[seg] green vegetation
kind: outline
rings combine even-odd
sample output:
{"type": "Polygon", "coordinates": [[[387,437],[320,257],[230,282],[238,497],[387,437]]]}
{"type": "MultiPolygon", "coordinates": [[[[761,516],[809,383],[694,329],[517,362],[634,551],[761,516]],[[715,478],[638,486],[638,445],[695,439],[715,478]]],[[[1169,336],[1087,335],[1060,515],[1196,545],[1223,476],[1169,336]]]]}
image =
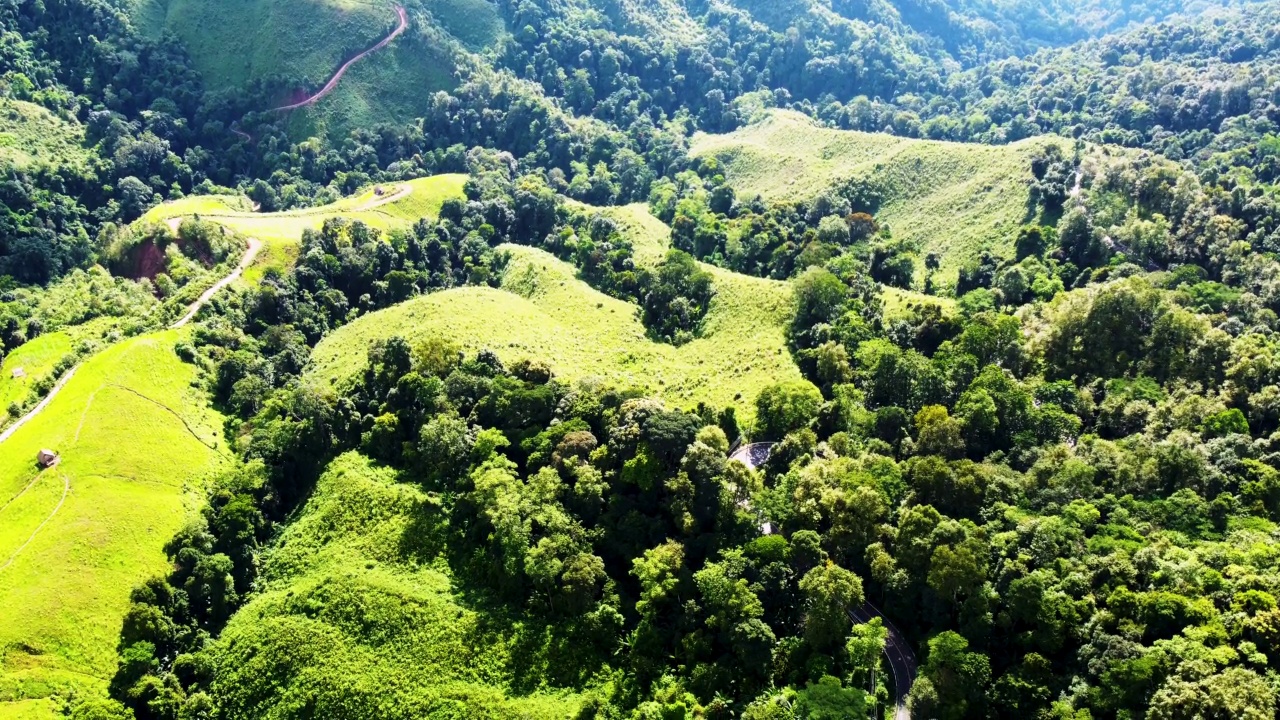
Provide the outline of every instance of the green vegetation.
{"type": "Polygon", "coordinates": [[[166,31],[178,35],[210,90],[224,90],[248,85],[253,80],[279,77],[319,88],[346,58],[376,43],[394,25],[395,13],[391,0],[309,0],[302,2],[259,0],[231,5],[190,0],[135,0],[134,21],[147,35],[157,36],[166,31]]]}
{"type": "Polygon", "coordinates": [[[0,450],[0,715],[138,720],[346,717],[573,717],[579,720],[866,720],[903,701],[918,718],[1272,719],[1280,702],[1280,563],[1272,547],[1280,519],[1280,99],[1280,3],[1146,0],[869,0],[406,0],[411,29],[359,63],[314,107],[276,114],[390,29],[392,4],[323,0],[196,4],[191,0],[0,0],[0,372],[20,361],[40,370],[33,380],[0,377],[0,396],[29,406],[76,357],[85,364],[47,408],[0,450]],[[249,234],[268,242],[262,262],[206,306],[191,331],[157,333],[232,263],[249,234]],[[896,698],[881,657],[888,641],[919,659],[911,691],[896,698]],[[727,459],[736,438],[777,443],[749,448],[753,470],[727,459]],[[62,464],[40,471],[32,453],[53,444],[62,464]]]}
{"type": "Polygon", "coordinates": [[[84,131],[82,127],[57,116],[41,106],[18,100],[0,100],[0,161],[22,168],[37,163],[53,166],[80,166],[88,162],[89,154],[84,145],[84,131]]]}
{"type": "Polygon", "coordinates": [[[21,406],[36,383],[50,374],[61,359],[72,352],[72,337],[70,333],[58,332],[44,335],[20,346],[6,356],[0,370],[0,409],[4,410],[8,418],[12,419],[13,413],[7,411],[11,405],[21,406]]]}
{"type": "Polygon", "coordinates": [[[33,701],[65,695],[70,690],[100,693],[116,669],[116,639],[132,586],[166,567],[162,548],[182,524],[206,476],[229,459],[219,434],[221,418],[204,406],[190,385],[196,370],[180,361],[173,350],[181,335],[170,331],[124,341],[89,359],[45,410],[3,443],[0,463],[0,625],[0,714],[53,707],[33,701]],[[34,460],[40,448],[52,448],[62,455],[57,467],[41,471],[34,460]]]}
{"type": "Polygon", "coordinates": [[[263,562],[260,590],[226,628],[208,658],[220,679],[213,691],[230,713],[256,718],[287,714],[295,703],[307,702],[319,716],[427,717],[462,711],[470,717],[520,717],[550,720],[574,715],[582,701],[572,693],[542,691],[538,678],[552,671],[549,626],[487,607],[465,592],[439,554],[449,539],[439,500],[354,452],[337,458],[317,482],[315,491],[263,562]]]}
{"type": "Polygon", "coordinates": [[[1069,145],[1068,141],[1036,138],[1005,146],[995,146],[919,140],[823,128],[799,113],[774,111],[756,123],[726,135],[697,135],[690,149],[694,156],[715,157],[723,166],[726,180],[743,202],[758,195],[768,201],[806,201],[853,181],[873,187],[877,197],[875,220],[891,229],[893,236],[920,248],[923,254],[937,253],[945,276],[952,278],[962,264],[976,259],[983,250],[1012,255],[1012,240],[1019,226],[1033,219],[1030,194],[1031,160],[1049,144],[1069,145]]]}
{"type": "Polygon", "coordinates": [[[495,4],[489,0],[424,0],[422,5],[437,25],[459,40],[470,50],[479,52],[497,45],[505,33],[504,22],[495,4]]]}
{"type": "Polygon", "coordinates": [[[595,377],[620,387],[634,387],[664,398],[677,407],[691,407],[702,401],[714,407],[734,406],[749,416],[755,396],[768,383],[799,375],[784,343],[783,328],[789,305],[786,285],[713,269],[714,295],[701,336],[680,347],[649,341],[636,306],[601,294],[576,278],[573,269],[545,252],[517,246],[500,246],[511,255],[498,288],[463,288],[430,294],[365,317],[334,332],[315,349],[310,372],[313,381],[344,386],[363,368],[362,352],[372,341],[398,335],[414,342],[430,337],[450,338],[469,350],[491,349],[508,364],[524,358],[549,362],[556,375],[570,381],[595,377]]]}
{"type": "Polygon", "coordinates": [[[258,282],[266,268],[286,268],[295,260],[301,236],[305,230],[319,230],[326,220],[333,218],[356,220],[375,228],[386,229],[408,225],[420,219],[436,217],[446,199],[461,197],[466,175],[447,174],[382,185],[323,206],[299,210],[272,212],[254,212],[248,198],[229,196],[193,196],[154,207],[139,220],[143,224],[164,222],[172,228],[183,218],[193,217],[223,225],[241,235],[261,239],[266,245],[254,268],[245,274],[246,282],[258,282]]]}

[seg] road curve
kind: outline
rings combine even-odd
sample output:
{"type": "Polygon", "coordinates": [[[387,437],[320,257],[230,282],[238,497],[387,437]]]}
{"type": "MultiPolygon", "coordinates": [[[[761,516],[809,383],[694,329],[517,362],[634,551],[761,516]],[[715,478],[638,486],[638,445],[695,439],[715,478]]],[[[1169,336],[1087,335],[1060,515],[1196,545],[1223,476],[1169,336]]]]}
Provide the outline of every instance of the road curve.
{"type": "Polygon", "coordinates": [[[248,241],[248,247],[237,266],[232,272],[220,280],[202,294],[190,307],[183,317],[171,325],[170,329],[181,328],[190,322],[207,302],[222,289],[239,278],[245,269],[250,266],[263,246],[262,241],[251,237],[248,241]]]}
{"type": "MultiPolygon", "coordinates": [[[[866,623],[875,618],[880,618],[887,632],[883,654],[890,667],[894,680],[895,720],[910,720],[911,716],[907,704],[907,697],[917,674],[918,662],[910,645],[893,623],[869,601],[858,608],[847,611],[850,618],[856,624],[866,623]]],[[[768,460],[775,443],[762,442],[746,444],[736,448],[730,457],[753,469],[762,465],[768,460]]]]}
{"type": "Polygon", "coordinates": [[[397,27],[386,37],[370,48],[356,55],[342,65],[319,91],[301,101],[271,109],[269,112],[282,112],[312,105],[333,91],[345,73],[353,64],[367,56],[385,47],[408,28],[407,14],[403,6],[396,5],[395,9],[398,20],[397,27]]]}
{"type": "Polygon", "coordinates": [[[907,697],[916,678],[918,665],[916,657],[910,645],[893,623],[869,601],[858,608],[848,611],[851,620],[859,624],[868,622],[874,618],[880,618],[887,632],[883,653],[894,679],[895,720],[910,720],[911,716],[907,704],[907,697]]]}

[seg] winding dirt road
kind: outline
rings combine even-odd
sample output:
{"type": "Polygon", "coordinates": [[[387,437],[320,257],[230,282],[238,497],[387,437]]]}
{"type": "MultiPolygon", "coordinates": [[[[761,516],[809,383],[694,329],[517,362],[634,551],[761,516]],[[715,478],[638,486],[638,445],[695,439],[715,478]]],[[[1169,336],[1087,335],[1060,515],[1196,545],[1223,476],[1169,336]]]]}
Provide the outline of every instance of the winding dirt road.
{"type": "Polygon", "coordinates": [[[170,329],[181,328],[190,322],[204,305],[215,295],[224,288],[241,277],[243,271],[249,267],[263,247],[263,243],[255,238],[249,238],[248,247],[237,266],[232,272],[220,280],[202,294],[189,308],[186,314],[180,319],[171,325],[170,329]]]}
{"type": "Polygon", "coordinates": [[[398,22],[397,27],[386,37],[370,48],[358,54],[343,64],[319,91],[298,102],[274,108],[269,112],[282,112],[312,105],[333,91],[345,73],[353,64],[367,56],[385,47],[408,28],[408,20],[406,10],[401,5],[395,5],[398,22]]]}

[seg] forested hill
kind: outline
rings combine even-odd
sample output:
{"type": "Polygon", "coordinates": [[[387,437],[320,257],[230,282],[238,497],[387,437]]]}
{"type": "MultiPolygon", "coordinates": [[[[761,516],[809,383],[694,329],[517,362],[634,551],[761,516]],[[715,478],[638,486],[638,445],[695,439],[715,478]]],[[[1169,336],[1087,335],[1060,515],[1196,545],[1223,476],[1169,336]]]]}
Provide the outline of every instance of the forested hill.
{"type": "Polygon", "coordinates": [[[727,131],[745,123],[761,106],[790,106],[840,127],[916,137],[1002,143],[1045,132],[1150,148],[1177,159],[1221,152],[1267,153],[1254,147],[1274,113],[1275,10],[1268,2],[1235,6],[1090,2],[984,4],[761,2],[489,2],[485,0],[423,0],[407,3],[412,27],[397,42],[352,67],[326,102],[287,113],[269,111],[323,85],[341,61],[390,32],[397,18],[391,3],[354,5],[266,0],[241,8],[214,3],[69,0],[35,3],[10,0],[4,5],[5,133],[14,138],[82,136],[93,163],[63,163],[55,145],[26,159],[4,187],[5,225],[0,271],[22,283],[46,283],[94,260],[105,225],[131,221],[152,203],[191,193],[238,187],[266,210],[327,203],[369,181],[465,170],[460,150],[483,144],[562,173],[574,196],[592,200],[645,200],[647,175],[678,171],[689,130],[727,131]],[[600,160],[619,179],[616,189],[592,180],[600,160]],[[46,107],[53,116],[33,114],[22,102],[46,107]]]}
{"type": "Polygon", "coordinates": [[[533,718],[627,720],[1027,719],[1274,719],[1280,694],[1280,0],[102,0],[0,0],[0,720],[234,720],[328,718],[533,718]]]}

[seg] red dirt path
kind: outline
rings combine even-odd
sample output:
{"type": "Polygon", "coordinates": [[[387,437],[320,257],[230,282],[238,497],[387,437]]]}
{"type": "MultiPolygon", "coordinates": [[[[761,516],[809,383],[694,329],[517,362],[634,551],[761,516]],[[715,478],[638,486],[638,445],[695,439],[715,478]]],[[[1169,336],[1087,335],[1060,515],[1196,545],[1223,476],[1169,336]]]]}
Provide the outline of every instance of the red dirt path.
{"type": "Polygon", "coordinates": [[[396,4],[395,8],[398,18],[398,25],[389,35],[372,47],[360,53],[344,63],[318,92],[298,102],[274,108],[269,112],[282,112],[312,105],[333,91],[345,73],[353,64],[372,53],[385,47],[407,29],[408,23],[407,14],[404,7],[396,4]]]}

